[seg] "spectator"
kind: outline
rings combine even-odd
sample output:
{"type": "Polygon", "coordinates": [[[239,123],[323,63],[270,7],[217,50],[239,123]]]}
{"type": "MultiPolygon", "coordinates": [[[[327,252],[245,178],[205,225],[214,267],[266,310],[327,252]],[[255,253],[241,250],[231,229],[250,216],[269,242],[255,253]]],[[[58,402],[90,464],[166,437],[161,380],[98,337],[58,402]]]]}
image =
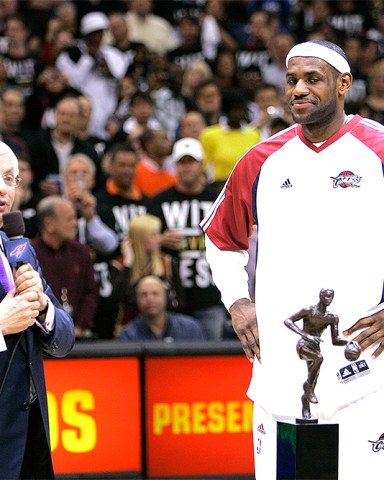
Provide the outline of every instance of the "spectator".
{"type": "Polygon", "coordinates": [[[234,53],[226,50],[219,50],[216,57],[212,67],[214,76],[223,94],[224,93],[229,90],[234,89],[239,87],[239,79],[236,58],[234,53]]]}
{"type": "Polygon", "coordinates": [[[176,180],[175,175],[171,172],[165,169],[165,163],[170,154],[172,149],[172,143],[169,141],[166,130],[147,130],[139,139],[143,155],[137,167],[134,181],[134,185],[147,196],[152,196],[169,187],[175,184],[176,180]]]}
{"type": "Polygon", "coordinates": [[[19,0],[10,0],[6,1],[2,1],[0,4],[0,36],[1,34],[0,41],[0,51],[7,47],[7,42],[4,36],[5,31],[5,25],[6,19],[10,16],[17,14],[19,9],[19,0]]]}
{"type": "Polygon", "coordinates": [[[55,128],[55,110],[58,102],[66,96],[79,96],[80,92],[69,85],[67,77],[54,65],[50,65],[45,67],[39,75],[36,82],[36,87],[34,93],[29,100],[28,105],[30,110],[33,111],[33,118],[29,118],[29,128],[36,130],[40,128],[55,128]]]}
{"type": "Polygon", "coordinates": [[[81,243],[86,244],[99,254],[106,255],[113,253],[118,246],[117,236],[114,231],[102,222],[96,211],[97,202],[95,197],[92,193],[96,180],[96,172],[95,165],[89,157],[80,153],[70,156],[65,167],[64,178],[64,193],[66,198],[71,202],[77,213],[78,233],[78,238],[81,243]]]}
{"type": "Polygon", "coordinates": [[[133,321],[127,324],[119,335],[118,339],[122,341],[137,340],[162,340],[169,343],[170,342],[181,340],[204,340],[204,335],[201,327],[195,319],[178,313],[172,313],[167,310],[167,288],[161,279],[155,276],[146,276],[139,281],[136,287],[136,297],[139,314],[133,321]]]}
{"type": "Polygon", "coordinates": [[[40,234],[32,242],[45,277],[49,283],[55,295],[61,303],[65,311],[71,315],[74,321],[76,338],[81,339],[90,338],[93,325],[93,319],[97,306],[97,289],[94,278],[93,265],[89,248],[75,240],[77,223],[75,210],[70,202],[57,196],[51,196],[42,200],[38,206],[38,218],[40,234]]]}
{"type": "Polygon", "coordinates": [[[18,161],[19,171],[19,175],[21,179],[21,182],[19,186],[15,191],[15,199],[13,205],[12,210],[20,210],[22,214],[25,226],[25,236],[30,239],[32,239],[38,234],[37,213],[37,207],[42,197],[34,192],[32,189],[33,177],[33,172],[29,161],[19,156],[18,161]]]}
{"type": "MultiPolygon", "coordinates": [[[[127,143],[116,143],[108,153],[108,176],[105,187],[101,188],[96,194],[97,202],[97,211],[102,221],[117,234],[119,242],[126,238],[128,234],[130,221],[138,215],[144,214],[147,210],[148,200],[133,184],[138,159],[134,149],[127,143]]],[[[112,287],[110,275],[110,262],[119,255],[119,249],[113,254],[107,256],[97,255],[95,266],[99,288],[99,305],[95,319],[96,330],[98,337],[104,339],[113,338],[118,311],[118,307],[111,296],[112,292],[112,287]]]]}
{"type": "Polygon", "coordinates": [[[218,49],[221,48],[235,53],[237,47],[237,43],[230,33],[227,26],[226,5],[220,0],[207,0],[204,5],[204,13],[201,22],[201,41],[204,57],[209,61],[214,61],[217,55],[218,49]]]}
{"type": "Polygon", "coordinates": [[[76,7],[75,2],[66,0],[57,5],[55,12],[55,17],[59,20],[60,30],[70,32],[75,38],[79,38],[78,26],[79,20],[76,7]]]}
{"type": "Polygon", "coordinates": [[[26,99],[33,93],[35,86],[35,80],[40,67],[37,58],[30,50],[28,43],[28,38],[29,32],[27,24],[25,20],[21,15],[15,14],[7,18],[5,31],[7,40],[7,49],[2,53],[1,62],[5,69],[6,75],[6,85],[20,90],[26,99]]]}
{"type": "Polygon", "coordinates": [[[169,51],[167,54],[168,61],[180,66],[184,70],[193,63],[200,61],[204,61],[205,59],[200,40],[200,26],[198,18],[188,15],[187,15],[180,18],[178,26],[178,31],[180,35],[180,44],[174,49],[169,51]]]}
{"type": "Polygon", "coordinates": [[[375,40],[378,43],[379,47],[380,56],[383,57],[384,53],[384,10],[379,10],[378,14],[375,17],[373,27],[368,30],[365,37],[371,40],[375,40]]]}
{"type": "Polygon", "coordinates": [[[288,31],[290,26],[290,20],[292,5],[292,0],[250,0],[247,5],[249,13],[257,11],[265,11],[272,14],[276,16],[277,22],[277,27],[278,31],[288,31]]]}
{"type": "MultiPolygon", "coordinates": [[[[105,152],[106,146],[106,142],[102,138],[92,135],[90,131],[90,122],[92,115],[92,103],[88,97],[81,95],[77,98],[79,106],[79,112],[76,129],[75,133],[77,137],[83,141],[88,143],[95,150],[98,155],[99,159],[101,160],[105,152]]],[[[104,177],[101,171],[97,171],[97,186],[102,186],[104,183],[104,177]]]]}
{"type": "Polygon", "coordinates": [[[122,257],[113,263],[113,268],[111,272],[114,299],[123,305],[121,320],[124,325],[138,313],[133,299],[134,285],[143,275],[155,275],[161,277],[168,284],[170,301],[168,306],[173,310],[178,310],[181,306],[183,299],[182,290],[177,273],[173,271],[172,257],[161,251],[161,222],[158,217],[148,214],[144,214],[131,219],[128,237],[121,242],[121,249],[122,257]]]}
{"type": "Polygon", "coordinates": [[[217,124],[220,121],[222,104],[222,94],[217,82],[213,79],[207,79],[196,86],[194,97],[195,96],[196,108],[203,116],[208,126],[217,124]]]}
{"type": "Polygon", "coordinates": [[[360,64],[360,68],[363,74],[370,76],[372,68],[377,61],[381,59],[380,54],[379,48],[379,44],[375,41],[368,38],[363,38],[362,45],[360,64]]]}
{"type": "Polygon", "coordinates": [[[310,33],[317,29],[323,30],[332,28],[329,22],[332,11],[333,13],[332,7],[333,3],[328,0],[310,0],[312,1],[298,3],[293,10],[291,20],[292,18],[292,33],[301,41],[305,41],[310,33]]]}
{"type": "Polygon", "coordinates": [[[119,12],[114,12],[109,15],[109,31],[111,38],[109,44],[114,47],[124,54],[126,58],[126,65],[127,69],[134,64],[136,55],[138,50],[141,50],[145,45],[141,42],[137,42],[131,41],[127,24],[124,17],[124,14],[119,12]]]}
{"type": "Polygon", "coordinates": [[[268,48],[271,58],[271,62],[262,68],[262,77],[265,83],[269,83],[278,87],[281,94],[284,94],[286,81],[286,71],[285,60],[288,53],[295,43],[293,35],[289,33],[278,33],[269,41],[268,48]]]}
{"type": "Polygon", "coordinates": [[[375,63],[371,71],[371,73],[368,79],[369,89],[369,94],[365,99],[364,103],[370,110],[370,118],[384,125],[384,59],[375,63]]]}
{"type": "Polygon", "coordinates": [[[22,123],[24,119],[25,115],[25,98],[19,90],[10,88],[5,90],[2,94],[3,108],[4,117],[3,118],[4,125],[3,126],[3,130],[10,135],[20,135],[22,128],[22,123]]]}
{"type": "Polygon", "coordinates": [[[250,17],[247,26],[249,31],[245,46],[237,52],[237,64],[240,69],[245,70],[252,67],[257,68],[259,72],[270,61],[270,55],[267,47],[271,38],[277,33],[277,28],[273,21],[274,17],[269,12],[261,10],[253,13],[250,17]]]}
{"type": "Polygon", "coordinates": [[[222,188],[234,166],[238,160],[244,153],[261,140],[261,134],[259,130],[246,124],[247,103],[245,98],[240,92],[233,92],[226,96],[223,105],[223,110],[226,116],[219,124],[210,126],[202,130],[200,137],[204,152],[204,160],[206,171],[209,181],[213,181],[218,189],[222,188]]]}
{"type": "Polygon", "coordinates": [[[351,68],[351,72],[353,76],[353,82],[351,88],[348,92],[345,99],[346,103],[346,107],[349,111],[353,104],[364,101],[368,92],[368,77],[360,70],[362,47],[362,42],[360,37],[356,36],[351,36],[344,39],[342,47],[346,55],[351,68]]]}
{"type": "Polygon", "coordinates": [[[191,63],[184,71],[182,81],[181,92],[185,100],[188,108],[194,106],[194,96],[195,90],[198,84],[205,80],[210,79],[214,76],[208,63],[203,60],[191,63]]]}
{"type": "Polygon", "coordinates": [[[19,2],[19,11],[20,13],[28,24],[28,29],[30,34],[29,41],[31,48],[36,53],[41,47],[48,20],[52,17],[53,10],[58,2],[55,0],[29,0],[25,1],[19,2]]]}
{"type": "Polygon", "coordinates": [[[262,82],[261,74],[260,70],[256,67],[251,66],[244,70],[240,70],[238,74],[239,90],[243,91],[243,93],[247,96],[248,100],[252,99],[255,91],[262,82]]]}
{"type": "Polygon", "coordinates": [[[149,66],[151,57],[154,54],[150,52],[145,45],[137,50],[135,58],[135,62],[128,68],[126,74],[131,75],[135,80],[138,86],[140,91],[147,91],[148,87],[148,77],[150,70],[149,66]]]}
{"type": "Polygon", "coordinates": [[[100,168],[99,158],[93,147],[86,142],[78,138],[75,134],[80,109],[79,104],[76,98],[67,97],[59,101],[56,107],[55,126],[52,130],[48,129],[40,129],[32,136],[29,142],[29,147],[31,158],[31,163],[35,177],[34,184],[35,191],[39,191],[43,196],[50,195],[56,195],[62,193],[63,176],[66,164],[70,155],[77,153],[83,153],[89,156],[94,161],[96,168],[100,168]]]}
{"type": "Polygon", "coordinates": [[[130,0],[128,13],[125,16],[131,41],[143,43],[150,52],[158,53],[162,55],[176,47],[176,39],[171,25],[163,18],[152,13],[153,5],[152,0],[130,0]]]}
{"type": "Polygon", "coordinates": [[[139,90],[137,82],[133,75],[128,74],[120,80],[119,84],[118,103],[115,110],[108,120],[106,128],[109,135],[109,137],[113,139],[117,132],[121,131],[124,123],[131,115],[131,99],[134,94],[139,90]]]}
{"type": "Polygon", "coordinates": [[[100,189],[96,192],[96,196],[98,203],[97,211],[104,222],[117,233],[119,241],[123,240],[127,236],[129,227],[129,221],[137,215],[146,213],[146,208],[148,200],[134,184],[134,178],[138,161],[137,155],[132,147],[129,143],[116,143],[108,153],[109,157],[107,182],[105,187],[100,189]]]}
{"type": "Polygon", "coordinates": [[[172,254],[177,265],[178,271],[177,277],[185,291],[185,299],[182,311],[196,318],[202,326],[207,338],[217,340],[221,338],[224,320],[229,316],[220,300],[220,294],[212,281],[210,270],[205,255],[204,235],[199,226],[200,222],[212,206],[219,192],[211,186],[206,185],[203,170],[203,152],[202,147],[198,140],[191,138],[183,138],[175,143],[173,150],[173,158],[176,165],[177,181],[176,185],[164,191],[152,199],[150,211],[161,219],[163,235],[162,245],[165,250],[172,254]]]}
{"type": "Polygon", "coordinates": [[[129,270],[129,284],[135,283],[141,276],[153,274],[159,276],[171,278],[172,273],[169,258],[161,252],[161,224],[160,219],[155,216],[147,214],[137,216],[131,220],[129,228],[128,237],[121,242],[122,260],[123,266],[129,270]]]}
{"type": "Polygon", "coordinates": [[[25,98],[19,90],[15,89],[6,89],[1,96],[1,108],[3,115],[2,121],[0,125],[2,137],[4,142],[11,146],[11,148],[17,151],[17,155],[29,160],[30,156],[29,148],[27,140],[29,138],[30,132],[24,127],[23,123],[25,116],[25,98]]]}
{"type": "Polygon", "coordinates": [[[71,86],[79,90],[92,101],[93,112],[90,124],[90,133],[106,140],[107,134],[105,129],[107,120],[116,108],[118,82],[124,75],[127,69],[125,57],[120,51],[109,45],[101,45],[103,33],[109,26],[108,18],[102,12],[92,12],[82,17],[80,30],[84,40],[77,46],[73,46],[60,54],[56,63],[58,67],[68,78],[71,86]]]}
{"type": "Polygon", "coordinates": [[[286,113],[286,107],[282,100],[281,96],[277,87],[269,84],[261,84],[256,90],[254,94],[254,98],[250,105],[252,110],[251,113],[251,124],[260,130],[262,139],[268,138],[271,134],[272,122],[277,118],[284,119],[288,124],[293,122],[290,113],[286,113]]]}
{"type": "Polygon", "coordinates": [[[76,2],[76,5],[79,18],[83,18],[87,14],[96,10],[104,13],[108,15],[111,12],[126,12],[126,0],[81,0],[80,2],[76,2]]]}
{"type": "Polygon", "coordinates": [[[55,65],[58,57],[61,53],[69,48],[74,44],[75,40],[73,33],[67,30],[61,28],[60,22],[57,18],[53,17],[48,22],[45,36],[39,58],[40,58],[44,65],[49,66],[55,65]]]}
{"type": "Polygon", "coordinates": [[[184,114],[186,110],[186,102],[181,92],[183,76],[183,69],[178,65],[171,63],[159,74],[161,80],[155,88],[149,84],[150,90],[150,94],[154,102],[154,115],[166,131],[169,139],[174,140],[176,136],[178,126],[181,118],[184,114]]]}
{"type": "Polygon", "coordinates": [[[363,35],[372,25],[372,18],[370,12],[369,2],[360,2],[349,0],[336,0],[333,4],[333,11],[330,16],[329,22],[340,34],[340,38],[353,35],[363,35]]]}
{"type": "MultiPolygon", "coordinates": [[[[198,140],[202,131],[207,125],[203,116],[200,112],[192,110],[184,114],[180,121],[179,127],[177,131],[176,140],[186,137],[193,138],[198,140]]],[[[175,174],[175,162],[172,154],[164,163],[165,168],[169,171],[175,174]]]]}
{"type": "Polygon", "coordinates": [[[180,122],[180,138],[186,137],[190,137],[198,139],[202,130],[202,129],[206,127],[206,123],[203,116],[200,112],[196,111],[188,111],[182,118],[180,122]]]}
{"type": "Polygon", "coordinates": [[[130,107],[131,115],[124,123],[122,129],[116,135],[111,143],[128,138],[131,143],[139,150],[138,139],[143,133],[149,129],[158,129],[162,127],[154,115],[154,103],[149,93],[138,91],[132,95],[130,102],[130,107]]]}

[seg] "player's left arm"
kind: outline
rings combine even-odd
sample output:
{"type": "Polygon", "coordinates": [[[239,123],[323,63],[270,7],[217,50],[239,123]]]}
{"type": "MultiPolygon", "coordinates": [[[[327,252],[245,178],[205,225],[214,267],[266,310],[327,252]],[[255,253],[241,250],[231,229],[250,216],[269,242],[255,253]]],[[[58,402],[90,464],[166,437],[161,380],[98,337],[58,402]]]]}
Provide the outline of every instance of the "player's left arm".
{"type": "Polygon", "coordinates": [[[332,344],[336,346],[342,346],[347,344],[348,342],[346,339],[339,336],[339,317],[336,315],[334,315],[333,321],[331,324],[331,326],[332,344]]]}

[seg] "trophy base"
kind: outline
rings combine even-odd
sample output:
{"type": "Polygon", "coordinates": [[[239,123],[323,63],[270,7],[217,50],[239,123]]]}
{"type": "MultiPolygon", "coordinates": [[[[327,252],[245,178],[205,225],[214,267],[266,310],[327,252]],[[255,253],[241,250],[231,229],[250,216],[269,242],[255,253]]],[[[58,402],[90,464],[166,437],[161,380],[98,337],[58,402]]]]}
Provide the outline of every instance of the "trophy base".
{"type": "Polygon", "coordinates": [[[277,480],[338,480],[338,454],[339,424],[318,424],[316,419],[299,419],[295,424],[291,423],[277,422],[277,480]]]}

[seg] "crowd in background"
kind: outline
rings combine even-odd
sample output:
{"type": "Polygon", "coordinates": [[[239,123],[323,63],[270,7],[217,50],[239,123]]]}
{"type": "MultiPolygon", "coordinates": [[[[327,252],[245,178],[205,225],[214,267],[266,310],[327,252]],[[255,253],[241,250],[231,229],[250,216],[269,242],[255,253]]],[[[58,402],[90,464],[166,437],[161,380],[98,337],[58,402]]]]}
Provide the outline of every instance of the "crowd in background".
{"type": "MultiPolygon", "coordinates": [[[[35,248],[46,278],[60,302],[73,315],[78,340],[107,339],[223,339],[235,336],[205,259],[204,238],[199,225],[217,197],[237,160],[254,144],[293,124],[284,100],[286,55],[295,43],[312,39],[330,40],[344,48],[355,80],[346,100],[346,111],[384,123],[384,11],[380,1],[334,0],[98,0],[0,0],[0,138],[13,149],[19,160],[21,186],[17,189],[14,209],[22,211],[28,236],[35,248]]],[[[254,260],[251,254],[249,269],[251,274],[254,260]]]]}

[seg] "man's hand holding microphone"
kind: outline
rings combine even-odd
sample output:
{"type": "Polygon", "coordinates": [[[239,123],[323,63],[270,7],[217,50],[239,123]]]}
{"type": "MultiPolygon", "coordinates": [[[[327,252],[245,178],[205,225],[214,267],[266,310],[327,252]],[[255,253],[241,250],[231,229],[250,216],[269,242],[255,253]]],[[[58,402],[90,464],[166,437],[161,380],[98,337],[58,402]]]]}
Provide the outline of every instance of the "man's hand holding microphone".
{"type": "Polygon", "coordinates": [[[7,258],[13,270],[15,286],[11,289],[0,303],[0,327],[4,335],[15,334],[20,332],[35,324],[36,319],[43,324],[48,305],[46,297],[44,296],[42,280],[38,272],[27,262],[29,246],[28,239],[23,237],[24,231],[24,224],[21,212],[15,211],[3,215],[4,230],[9,239],[6,243],[7,258]]]}

